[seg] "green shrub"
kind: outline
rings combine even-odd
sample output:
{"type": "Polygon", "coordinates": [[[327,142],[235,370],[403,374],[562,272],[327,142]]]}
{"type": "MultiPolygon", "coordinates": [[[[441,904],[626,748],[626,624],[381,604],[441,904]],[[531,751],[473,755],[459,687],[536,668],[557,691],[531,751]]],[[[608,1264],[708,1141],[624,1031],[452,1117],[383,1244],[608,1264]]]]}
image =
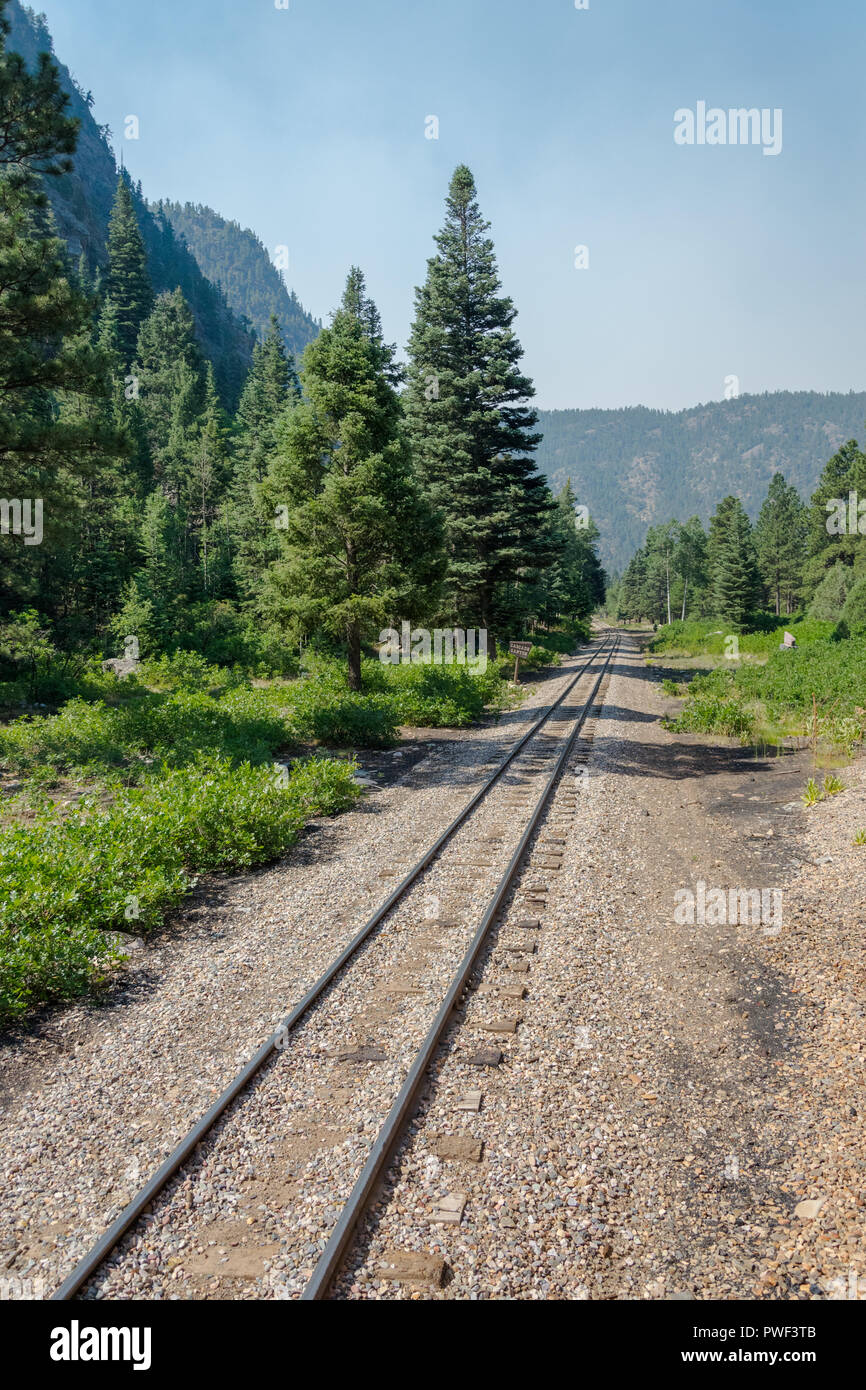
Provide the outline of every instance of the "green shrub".
{"type": "Polygon", "coordinates": [[[349,692],[344,662],[315,657],[310,659],[310,673],[302,680],[275,688],[271,698],[277,702],[296,738],[318,738],[325,742],[380,747],[394,744],[400,724],[421,727],[463,727],[479,718],[487,706],[499,704],[503,692],[501,676],[490,662],[485,673],[467,666],[414,663],[391,665],[375,659],[362,662],[363,692],[349,692]]]}
{"type": "Polygon", "coordinates": [[[388,665],[371,660],[363,665],[363,677],[365,688],[387,696],[398,723],[423,727],[463,727],[480,718],[486,706],[497,701],[501,692],[501,676],[489,661],[485,672],[461,665],[412,664],[388,665]]]}
{"type": "MultiPolygon", "coordinates": [[[[736,667],[724,667],[694,678],[689,687],[689,701],[673,727],[700,732],[732,733],[745,738],[747,721],[753,734],[758,730],[757,715],[742,711],[744,706],[764,709],[766,719],[776,728],[797,728],[801,734],[811,733],[814,695],[821,736],[847,748],[862,739],[866,698],[866,634],[855,634],[845,641],[834,641],[831,633],[791,650],[772,652],[765,664],[745,663],[736,667]],[[744,723],[734,710],[744,713],[744,723]],[[742,722],[742,734],[736,726],[742,722]]],[[[830,624],[821,624],[824,633],[830,624]]]]}
{"type": "Polygon", "coordinates": [[[90,778],[122,769],[130,780],[139,780],[154,762],[180,766],[204,751],[258,763],[268,760],[274,749],[286,744],[291,733],[265,693],[241,686],[216,699],[202,693],[182,690],[166,695],[145,692],[119,706],[111,708],[101,701],[70,700],[57,715],[22,717],[0,730],[0,765],[23,772],[36,765],[49,766],[62,773],[78,772],[90,778]]]}
{"type": "Polygon", "coordinates": [[[0,767],[17,772],[53,769],[55,773],[89,778],[119,775],[127,782],[141,782],[155,764],[182,767],[204,752],[258,764],[271,760],[274,751],[293,742],[315,739],[327,744],[385,747],[395,744],[398,726],[462,727],[479,718],[487,706],[499,703],[502,693],[502,678],[491,665],[483,674],[461,666],[386,666],[377,660],[363,663],[364,691],[350,693],[343,664],[318,658],[307,678],[263,688],[250,688],[237,673],[211,667],[196,653],[180,652],[145,664],[142,677],[173,688],[157,692],[136,684],[116,705],[77,697],[68,701],[58,714],[23,716],[0,730],[0,767]]]}
{"type": "Polygon", "coordinates": [[[755,722],[753,716],[735,699],[727,699],[716,696],[706,696],[699,699],[690,699],[677,719],[663,722],[665,726],[673,731],[716,734],[740,739],[744,743],[749,742],[754,735],[755,722]]]}
{"type": "Polygon", "coordinates": [[[648,649],[654,653],[680,653],[691,656],[701,655],[727,657],[726,641],[729,637],[736,635],[740,657],[767,656],[777,651],[783,641],[785,631],[790,631],[801,646],[828,636],[834,628],[831,622],[797,616],[782,620],[774,615],[762,615],[765,620],[758,625],[758,615],[752,615],[752,621],[760,630],[737,630],[734,626],[715,619],[691,620],[664,625],[653,638],[648,649]]]}
{"type": "Polygon", "coordinates": [[[359,794],[352,763],[315,758],[294,766],[283,784],[273,770],[213,756],[155,778],[144,787],[121,792],[107,811],[88,798],[65,817],[49,804],[42,805],[32,823],[0,828],[3,881],[0,899],[0,1021],[6,1022],[36,1002],[73,998],[99,983],[123,955],[107,930],[146,932],[158,924],[190,887],[197,873],[218,870],[237,871],[270,861],[287,850],[310,815],[335,813],[352,804],[359,794]]]}
{"type": "Polygon", "coordinates": [[[53,702],[58,691],[62,691],[66,683],[74,679],[81,664],[80,659],[61,653],[55,645],[50,628],[35,609],[28,609],[21,612],[10,614],[0,621],[0,663],[2,673],[23,692],[21,697],[36,702],[53,702]]]}
{"type": "Polygon", "coordinates": [[[821,620],[836,621],[841,617],[849,594],[855,585],[855,578],[852,568],[838,560],[827,572],[817,588],[809,607],[809,617],[821,620]]]}
{"type": "Polygon", "coordinates": [[[170,655],[165,655],[142,663],[138,675],[140,682],[147,686],[171,691],[208,692],[213,694],[236,688],[247,683],[243,671],[210,664],[199,652],[179,650],[170,655]]]}
{"type": "Polygon", "coordinates": [[[858,579],[849,592],[845,601],[843,612],[843,621],[850,628],[861,628],[866,626],[866,574],[858,579]]]}
{"type": "Polygon", "coordinates": [[[339,696],[316,698],[316,691],[311,691],[309,701],[303,711],[296,705],[294,709],[294,727],[299,736],[309,736],[327,744],[379,748],[391,747],[398,741],[397,728],[398,718],[391,702],[367,695],[348,692],[339,696]]]}

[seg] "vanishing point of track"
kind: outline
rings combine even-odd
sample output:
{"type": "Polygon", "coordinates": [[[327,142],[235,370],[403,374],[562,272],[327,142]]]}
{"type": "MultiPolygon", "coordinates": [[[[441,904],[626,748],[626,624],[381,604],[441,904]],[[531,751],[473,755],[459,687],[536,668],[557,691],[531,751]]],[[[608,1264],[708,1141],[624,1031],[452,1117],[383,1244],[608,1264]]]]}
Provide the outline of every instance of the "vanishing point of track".
{"type": "Polygon", "coordinates": [[[521,863],[588,715],[617,646],[616,637],[593,650],[556,700],[546,708],[428,849],[243,1068],[53,1294],[53,1300],[70,1300],[84,1287],[123,1238],[188,1159],[272,1055],[287,1047],[288,1037],[362,950],[398,903],[410,892],[527,746],[555,716],[572,726],[557,743],[559,752],[546,760],[551,769],[519,840],[452,978],[431,1026],[421,1042],[396,1097],[301,1296],[305,1301],[324,1298],[348,1249],[359,1220],[416,1103],[427,1072],[454,1009],[463,994],[492,927],[521,868],[521,863]],[[600,657],[604,657],[589,694],[576,706],[567,705],[568,698],[600,657]]]}

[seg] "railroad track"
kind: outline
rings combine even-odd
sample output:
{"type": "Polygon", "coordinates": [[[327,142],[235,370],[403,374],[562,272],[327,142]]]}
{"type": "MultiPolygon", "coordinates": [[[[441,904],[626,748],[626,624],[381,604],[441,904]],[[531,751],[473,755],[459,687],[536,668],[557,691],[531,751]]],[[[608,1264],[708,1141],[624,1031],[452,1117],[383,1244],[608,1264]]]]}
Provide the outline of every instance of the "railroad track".
{"type": "MultiPolygon", "coordinates": [[[[266,1086],[271,1073],[288,1069],[288,1095],[293,1094],[293,1065],[298,1072],[296,1093],[301,1094],[308,1079],[302,1065],[311,1057],[354,1067],[388,1059],[373,1045],[345,1048],[346,1018],[340,1011],[355,990],[392,1001],[395,994],[411,998],[416,1017],[409,1021],[406,1039],[394,1035],[404,1052],[392,1062],[387,1111],[379,1089],[368,1107],[378,1129],[371,1141],[362,1140],[351,1191],[344,1184],[339,1215],[325,1222],[329,1231],[318,1259],[298,1259],[305,1269],[304,1301],[325,1298],[346,1254],[364,1210],[391,1157],[451,1018],[520,873],[528,850],[586,719],[590,714],[619,639],[613,635],[592,652],[556,700],[535,721],[456,816],[163,1163],[51,1297],[67,1301],[83,1290],[102,1269],[122,1264],[124,1251],[111,1258],[125,1236],[134,1239],[135,1229],[162,1193],[169,1202],[171,1181],[195,1166],[205,1140],[233,1121],[242,1092],[249,1106],[259,1102],[254,1078],[266,1086]],[[443,951],[442,977],[425,986],[424,956],[443,951]],[[507,846],[501,826],[490,823],[490,809],[506,816],[518,838],[507,846]],[[442,912],[442,901],[455,896],[455,883],[461,907],[455,917],[442,912]],[[407,968],[415,982],[400,990],[399,969],[407,968]],[[585,678],[593,682],[588,694],[578,690],[585,678]],[[463,887],[467,870],[474,876],[471,890],[463,887]],[[277,1055],[282,1063],[277,1069],[265,1065],[277,1055]]],[[[535,900],[529,892],[525,897],[530,911],[535,900]]]]}

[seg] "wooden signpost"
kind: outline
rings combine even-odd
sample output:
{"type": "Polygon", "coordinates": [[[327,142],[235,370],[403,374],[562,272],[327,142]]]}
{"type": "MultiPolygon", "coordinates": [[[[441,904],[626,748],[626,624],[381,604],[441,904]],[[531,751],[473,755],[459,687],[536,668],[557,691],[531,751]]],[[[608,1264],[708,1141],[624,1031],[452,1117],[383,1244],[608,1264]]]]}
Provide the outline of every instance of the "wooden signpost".
{"type": "Polygon", "coordinates": [[[517,682],[518,678],[519,664],[520,659],[528,656],[531,650],[532,644],[530,641],[511,641],[509,644],[509,653],[515,656],[515,660],[514,681],[517,682]]]}

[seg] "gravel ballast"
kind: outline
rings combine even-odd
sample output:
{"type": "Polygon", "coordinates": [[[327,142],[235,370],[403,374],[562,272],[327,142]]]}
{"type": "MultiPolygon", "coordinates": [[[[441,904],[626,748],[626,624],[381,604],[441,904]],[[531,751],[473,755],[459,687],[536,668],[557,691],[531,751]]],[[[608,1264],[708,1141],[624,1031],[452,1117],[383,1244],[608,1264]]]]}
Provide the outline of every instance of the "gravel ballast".
{"type": "MultiPolygon", "coordinates": [[[[803,757],[760,761],[722,740],[712,745],[667,734],[653,718],[670,708],[632,643],[627,642],[609,687],[574,815],[567,814],[566,867],[556,879],[519,1009],[524,1022],[503,1044],[503,1063],[472,1081],[456,1041],[482,1021],[491,995],[477,993],[439,1062],[426,1100],[335,1291],[340,1298],[551,1299],[836,1299],[866,1296],[863,1220],[866,1192],[862,1089],[866,1031],[863,1000],[864,849],[852,847],[853,833],[866,824],[866,780],[862,763],[843,775],[848,791],[806,814],[791,789],[804,786],[810,770],[803,757]],[[677,924],[676,892],[708,886],[782,889],[782,924],[677,924]],[[440,1156],[444,1134],[482,1143],[481,1162],[440,1156]],[[460,1223],[430,1224],[446,1192],[464,1201],[460,1223]],[[460,1098],[472,1083],[483,1091],[478,1112],[460,1109],[460,1098]],[[426,1276],[405,1262],[405,1251],[427,1256],[426,1276]]],[[[494,961],[479,980],[482,991],[498,988],[506,977],[494,961]]]]}
{"type": "Polygon", "coordinates": [[[0,1273],[26,1281],[26,1289],[52,1291],[122,1208],[393,887],[404,869],[430,844],[542,708],[560,693],[580,662],[573,660],[539,680],[523,705],[482,729],[422,733],[392,755],[395,766],[424,755],[390,785],[373,791],[354,810],[333,821],[316,821],[283,862],[243,878],[204,882],[172,924],[133,954],[127,980],[104,1007],[80,1006],[47,1014],[7,1042],[0,1065],[0,1167],[5,1198],[0,1216],[0,1273]]]}
{"type": "MultiPolygon", "coordinates": [[[[332,1296],[348,1299],[848,1299],[866,1296],[863,948],[866,848],[852,843],[866,823],[866,766],[861,760],[839,774],[846,790],[806,812],[798,796],[812,770],[807,753],[760,758],[728,741],[666,733],[658,718],[674,711],[633,637],[626,637],[575,752],[464,1001],[452,1017],[416,1114],[351,1249],[332,1296]],[[688,892],[701,902],[713,888],[780,896],[781,920],[676,915],[688,892]]],[[[128,994],[99,1016],[75,1008],[43,1025],[54,1041],[23,1038],[3,1064],[7,1103],[0,1144],[7,1196],[0,1253],[13,1274],[57,1282],[186,1128],[477,786],[479,776],[569,677],[565,669],[499,725],[440,740],[438,753],[337,821],[318,827],[279,867],[208,889],[180,929],[149,949],[128,994]]],[[[299,1295],[373,1140],[441,993],[542,784],[542,761],[527,757],[516,766],[416,892],[393,912],[371,951],[344,977],[91,1285],[88,1297],[293,1299],[299,1295]]]]}

